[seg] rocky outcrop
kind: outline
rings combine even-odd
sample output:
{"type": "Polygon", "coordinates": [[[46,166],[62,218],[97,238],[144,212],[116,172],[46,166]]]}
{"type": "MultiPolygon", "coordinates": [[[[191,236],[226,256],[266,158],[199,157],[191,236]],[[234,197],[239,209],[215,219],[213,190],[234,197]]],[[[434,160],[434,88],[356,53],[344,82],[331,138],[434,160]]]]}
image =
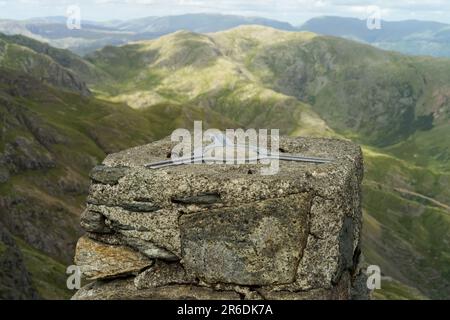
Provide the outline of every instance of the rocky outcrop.
{"type": "Polygon", "coordinates": [[[87,209],[83,214],[81,224],[87,233],[78,243],[75,260],[87,278],[97,280],[76,292],[74,299],[183,299],[351,299],[368,298],[368,292],[360,285],[365,273],[360,270],[361,196],[360,184],[363,172],[362,155],[359,147],[347,141],[324,139],[286,138],[279,139],[281,152],[334,159],[332,163],[318,164],[281,161],[278,175],[260,175],[259,170],[264,164],[226,165],[191,164],[157,169],[146,168],[145,164],[166,158],[175,145],[167,139],[107,156],[103,164],[93,170],[87,209]]]}
{"type": "Polygon", "coordinates": [[[26,87],[27,85],[27,77],[32,76],[35,80],[43,82],[57,88],[70,91],[85,96],[90,96],[91,93],[84,79],[76,72],[59,63],[64,61],[64,56],[56,60],[44,50],[40,50],[40,45],[32,40],[24,37],[9,37],[0,34],[0,67],[18,72],[27,76],[15,78],[0,76],[1,80],[11,86],[15,87],[14,95],[19,96],[27,95],[26,87]],[[26,46],[27,40],[30,46],[26,46]]]}

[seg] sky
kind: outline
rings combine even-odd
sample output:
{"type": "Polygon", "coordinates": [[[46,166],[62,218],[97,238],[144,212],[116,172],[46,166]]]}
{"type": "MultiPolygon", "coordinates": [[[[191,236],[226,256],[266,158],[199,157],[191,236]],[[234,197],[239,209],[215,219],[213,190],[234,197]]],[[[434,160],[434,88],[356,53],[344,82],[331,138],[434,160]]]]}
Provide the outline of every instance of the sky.
{"type": "Polygon", "coordinates": [[[346,0],[211,0],[60,0],[0,0],[0,19],[26,19],[34,17],[55,16],[65,16],[69,6],[76,5],[80,8],[82,19],[99,21],[114,20],[118,19],[123,20],[152,16],[175,15],[189,13],[213,13],[234,14],[246,16],[260,16],[289,22],[295,25],[299,25],[311,18],[319,16],[330,15],[355,17],[365,19],[376,10],[383,20],[404,20],[411,19],[436,21],[450,23],[450,0],[378,0],[368,1],[346,0]]]}

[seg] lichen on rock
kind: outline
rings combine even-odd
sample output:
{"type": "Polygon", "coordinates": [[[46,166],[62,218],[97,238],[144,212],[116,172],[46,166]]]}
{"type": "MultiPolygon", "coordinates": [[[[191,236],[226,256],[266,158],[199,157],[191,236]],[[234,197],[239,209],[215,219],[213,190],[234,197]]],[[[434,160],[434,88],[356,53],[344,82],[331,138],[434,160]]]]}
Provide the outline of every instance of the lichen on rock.
{"type": "Polygon", "coordinates": [[[191,164],[155,169],[146,168],[145,164],[165,159],[175,144],[167,138],[157,142],[109,155],[100,166],[93,170],[87,209],[82,217],[82,226],[88,233],[80,241],[76,260],[87,277],[98,280],[79,291],[73,299],[154,299],[165,298],[234,299],[345,299],[367,297],[361,287],[362,280],[359,265],[362,215],[360,203],[363,168],[362,153],[357,145],[344,140],[281,137],[279,143],[281,152],[334,159],[331,163],[318,164],[281,161],[279,173],[272,175],[257,174],[263,164],[228,165],[224,164],[191,164]],[[353,290],[354,285],[358,285],[358,290],[353,290]]]}
{"type": "Polygon", "coordinates": [[[81,237],[78,242],[76,249],[75,262],[81,266],[81,272],[90,280],[110,278],[120,276],[136,273],[152,265],[153,261],[149,259],[140,253],[125,246],[104,244],[105,243],[98,242],[87,237],[81,237]]]}

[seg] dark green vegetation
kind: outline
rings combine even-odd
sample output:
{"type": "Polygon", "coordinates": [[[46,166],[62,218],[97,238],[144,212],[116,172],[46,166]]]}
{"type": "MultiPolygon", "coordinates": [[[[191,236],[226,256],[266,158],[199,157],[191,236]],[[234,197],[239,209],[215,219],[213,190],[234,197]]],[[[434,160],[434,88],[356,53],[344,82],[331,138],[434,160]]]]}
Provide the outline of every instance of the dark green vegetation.
{"type": "MultiPolygon", "coordinates": [[[[107,153],[163,137],[177,127],[190,127],[194,120],[205,120],[206,126],[219,128],[244,127],[280,128],[283,134],[347,137],[363,145],[366,165],[363,206],[365,215],[364,248],[367,262],[379,265],[384,274],[392,278],[376,298],[450,298],[450,139],[450,60],[403,56],[346,40],[301,32],[285,32],[263,27],[247,26],[210,35],[179,32],[150,41],[119,47],[106,47],[82,60],[65,51],[47,54],[35,43],[3,37],[6,49],[0,52],[0,100],[2,129],[1,178],[1,221],[14,237],[33,284],[40,296],[50,298],[65,286],[56,275],[36,267],[48,256],[47,267],[56,270],[69,263],[74,243],[80,231],[77,223],[88,184],[87,172],[107,153]],[[15,63],[9,52],[9,46],[20,52],[20,62],[45,58],[47,71],[54,64],[88,83],[91,95],[75,90],[73,83],[55,81],[23,68],[23,63],[15,63]],[[78,61],[90,71],[82,72],[71,64],[61,64],[65,59],[78,61]]],[[[0,254],[6,250],[0,246],[0,254]]]]}

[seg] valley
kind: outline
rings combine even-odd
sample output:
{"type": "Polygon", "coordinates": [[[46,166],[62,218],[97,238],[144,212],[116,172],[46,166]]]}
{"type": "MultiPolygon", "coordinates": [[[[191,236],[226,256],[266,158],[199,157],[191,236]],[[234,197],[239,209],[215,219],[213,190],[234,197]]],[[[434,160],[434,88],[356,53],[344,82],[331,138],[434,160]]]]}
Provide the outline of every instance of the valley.
{"type": "MultiPolygon", "coordinates": [[[[66,298],[71,295],[65,288],[65,266],[71,263],[74,243],[81,233],[78,223],[87,191],[89,170],[109,153],[159,139],[168,135],[176,128],[190,128],[195,120],[202,120],[205,126],[216,128],[279,128],[282,134],[334,137],[354,140],[363,146],[366,172],[363,187],[363,205],[364,217],[363,250],[367,263],[380,265],[387,286],[375,294],[376,298],[446,298],[450,297],[450,143],[447,138],[450,132],[450,60],[409,56],[385,51],[353,41],[306,32],[283,31],[263,26],[241,26],[227,31],[204,34],[180,31],[151,40],[136,42],[121,46],[107,46],[82,58],[68,51],[54,48],[22,36],[0,36],[0,111],[1,135],[0,174],[0,222],[11,237],[1,242],[0,259],[12,259],[24,269],[23,285],[42,298],[66,298]]],[[[0,286],[0,293],[9,291],[0,286]]]]}

